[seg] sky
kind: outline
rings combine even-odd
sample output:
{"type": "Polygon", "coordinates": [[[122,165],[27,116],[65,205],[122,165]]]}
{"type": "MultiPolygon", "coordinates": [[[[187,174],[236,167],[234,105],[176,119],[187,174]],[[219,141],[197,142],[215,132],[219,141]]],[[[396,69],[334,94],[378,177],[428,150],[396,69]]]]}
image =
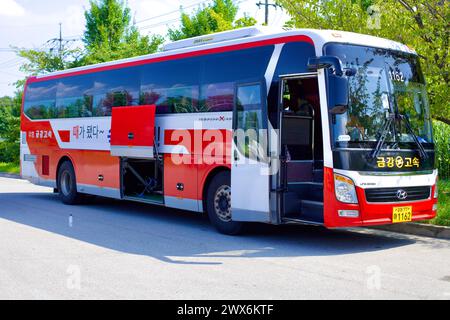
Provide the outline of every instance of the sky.
{"type": "MultiPolygon", "coordinates": [[[[24,60],[16,56],[10,47],[33,48],[42,48],[48,40],[59,37],[59,23],[62,23],[62,34],[64,39],[73,39],[72,46],[81,45],[80,38],[82,36],[85,25],[84,11],[89,8],[89,0],[0,0],[0,96],[11,95],[15,92],[14,82],[26,76],[18,69],[24,60]]],[[[127,0],[137,27],[143,35],[151,33],[166,35],[169,27],[179,27],[180,5],[185,13],[190,13],[201,5],[208,3],[212,0],[127,0]]],[[[259,24],[264,23],[264,7],[259,8],[256,4],[259,0],[235,0],[239,7],[238,18],[246,13],[257,19],[259,24]]],[[[282,9],[270,7],[269,26],[281,26],[290,18],[282,9]]]]}

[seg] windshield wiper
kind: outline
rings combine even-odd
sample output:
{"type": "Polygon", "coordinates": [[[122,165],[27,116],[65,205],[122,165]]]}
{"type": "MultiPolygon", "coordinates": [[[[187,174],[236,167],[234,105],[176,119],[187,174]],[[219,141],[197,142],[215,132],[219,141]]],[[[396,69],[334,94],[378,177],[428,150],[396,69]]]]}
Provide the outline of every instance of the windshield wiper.
{"type": "Polygon", "coordinates": [[[413,138],[414,141],[418,147],[421,158],[426,159],[428,158],[428,156],[422,144],[419,140],[417,136],[414,132],[411,126],[408,116],[400,114],[398,114],[398,118],[401,120],[404,120],[407,129],[413,138]]]}
{"type": "Polygon", "coordinates": [[[386,119],[377,142],[376,146],[373,151],[369,154],[368,159],[372,160],[378,156],[385,141],[390,128],[393,122],[397,119],[404,120],[405,124],[406,124],[406,128],[411,135],[419,150],[420,157],[424,159],[429,158],[422,144],[419,140],[417,136],[414,132],[407,116],[400,114],[390,113],[386,119]]]}
{"type": "Polygon", "coordinates": [[[384,123],[381,131],[380,136],[377,141],[376,147],[375,148],[368,156],[370,160],[372,160],[378,156],[385,141],[390,128],[392,124],[396,117],[394,113],[389,113],[389,114],[384,123]]]}

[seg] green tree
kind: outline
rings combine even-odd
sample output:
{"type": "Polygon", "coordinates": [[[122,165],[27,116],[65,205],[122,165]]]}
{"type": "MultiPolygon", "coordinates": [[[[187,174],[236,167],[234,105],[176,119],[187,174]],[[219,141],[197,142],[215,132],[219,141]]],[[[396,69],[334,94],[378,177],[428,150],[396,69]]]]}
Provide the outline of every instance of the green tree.
{"type": "Polygon", "coordinates": [[[291,27],[304,28],[330,29],[357,32],[386,38],[401,42],[414,48],[421,57],[423,68],[427,81],[432,114],[434,118],[450,125],[449,83],[450,79],[449,52],[450,17],[449,2],[442,0],[344,0],[337,1],[325,0],[277,0],[288,11],[292,18],[287,25],[291,27]]]}
{"type": "MultiPolygon", "coordinates": [[[[130,10],[122,1],[116,0],[108,0],[92,1],[90,2],[90,9],[85,11],[86,27],[83,38],[83,42],[85,46],[84,50],[80,48],[70,48],[64,45],[60,48],[53,48],[31,49],[15,48],[18,56],[26,59],[26,62],[21,65],[20,70],[29,76],[51,72],[81,66],[124,58],[156,52],[163,41],[163,37],[155,35],[149,36],[141,36],[136,27],[131,25],[131,19],[130,10]]],[[[19,89],[23,87],[24,80],[19,80],[16,84],[19,89]]]]}
{"type": "Polygon", "coordinates": [[[90,0],[90,10],[85,12],[86,25],[86,29],[84,33],[83,40],[87,53],[82,60],[82,64],[88,64],[108,61],[156,52],[158,48],[163,42],[163,37],[157,35],[147,36],[141,36],[136,27],[131,24],[131,18],[130,9],[123,1],[117,0],[99,0],[101,1],[90,0]]]}
{"type": "Polygon", "coordinates": [[[16,48],[17,55],[28,60],[20,66],[20,70],[28,75],[34,75],[56,71],[66,69],[77,65],[82,53],[81,49],[78,48],[74,49],[67,49],[63,47],[61,51],[57,50],[33,49],[29,50],[29,49],[16,48]]]}
{"type": "Polygon", "coordinates": [[[7,96],[0,98],[0,162],[10,162],[19,163],[19,151],[20,119],[21,97],[21,93],[18,91],[14,97],[9,97],[7,96]]]}
{"type": "Polygon", "coordinates": [[[238,11],[238,6],[231,0],[214,0],[211,4],[199,8],[191,15],[184,13],[181,14],[181,27],[178,29],[169,29],[168,34],[170,40],[174,41],[197,36],[244,27],[253,26],[258,22],[254,19],[246,14],[240,19],[236,20],[236,16],[238,11]]]}

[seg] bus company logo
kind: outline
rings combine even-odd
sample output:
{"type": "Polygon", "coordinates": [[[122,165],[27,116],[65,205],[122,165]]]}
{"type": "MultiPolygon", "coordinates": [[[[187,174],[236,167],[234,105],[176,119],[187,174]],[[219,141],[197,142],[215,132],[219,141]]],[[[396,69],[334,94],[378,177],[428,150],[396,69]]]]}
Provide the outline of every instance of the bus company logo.
{"type": "Polygon", "coordinates": [[[207,37],[203,38],[197,39],[193,41],[195,43],[193,44],[205,43],[213,40],[215,38],[211,37],[207,37]]]}
{"type": "Polygon", "coordinates": [[[53,136],[53,134],[51,130],[37,130],[33,131],[28,131],[28,137],[31,139],[51,139],[53,136]]]}
{"type": "Polygon", "coordinates": [[[205,117],[199,118],[199,121],[205,122],[208,121],[230,121],[233,119],[230,117],[223,116],[220,116],[216,117],[205,117]]]}
{"type": "Polygon", "coordinates": [[[394,157],[390,156],[392,157],[377,157],[377,161],[376,164],[378,168],[412,168],[414,167],[419,168],[420,166],[420,162],[419,158],[415,157],[404,157],[400,156],[394,157]]]}
{"type": "Polygon", "coordinates": [[[405,200],[407,197],[408,196],[406,191],[402,189],[399,189],[396,194],[397,199],[401,200],[405,200]]]}

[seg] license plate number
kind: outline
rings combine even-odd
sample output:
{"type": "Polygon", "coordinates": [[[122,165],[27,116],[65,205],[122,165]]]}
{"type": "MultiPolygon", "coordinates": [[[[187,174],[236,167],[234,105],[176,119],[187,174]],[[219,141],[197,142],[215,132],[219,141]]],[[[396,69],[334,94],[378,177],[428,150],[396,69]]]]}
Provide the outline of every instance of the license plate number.
{"type": "Polygon", "coordinates": [[[393,209],[392,222],[395,223],[411,221],[412,219],[412,206],[406,206],[402,207],[394,207],[393,209]]]}

